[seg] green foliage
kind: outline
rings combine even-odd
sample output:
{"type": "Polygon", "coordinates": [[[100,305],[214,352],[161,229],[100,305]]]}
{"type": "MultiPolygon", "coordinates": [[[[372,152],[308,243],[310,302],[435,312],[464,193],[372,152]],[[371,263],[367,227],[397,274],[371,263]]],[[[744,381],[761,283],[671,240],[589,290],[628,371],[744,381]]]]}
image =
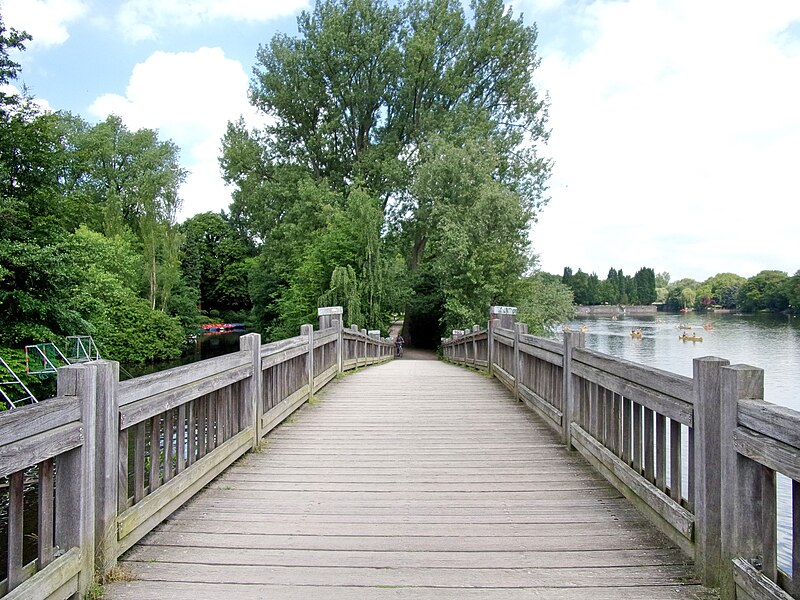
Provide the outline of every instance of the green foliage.
{"type": "Polygon", "coordinates": [[[518,306],[518,321],[528,324],[529,333],[536,335],[545,335],[555,326],[568,320],[574,316],[575,312],[573,300],[573,294],[570,288],[562,283],[557,277],[540,272],[523,279],[523,299],[518,306]]]}
{"type": "Polygon", "coordinates": [[[186,285],[195,290],[203,311],[237,311],[250,308],[249,281],[249,273],[253,266],[252,259],[255,253],[251,243],[229,221],[225,214],[216,214],[208,212],[196,215],[188,219],[178,227],[182,237],[180,253],[181,269],[186,285]]]}
{"type": "Polygon", "coordinates": [[[610,269],[605,280],[601,282],[595,273],[587,274],[580,269],[574,273],[570,267],[565,267],[561,281],[572,290],[576,304],[585,305],[610,304],[651,304],[657,300],[656,277],[653,269],[644,267],[640,269],[633,277],[625,276],[622,270],[610,269]]]}
{"type": "Polygon", "coordinates": [[[484,314],[491,299],[510,298],[528,264],[527,225],[542,202],[549,163],[537,155],[538,144],[546,139],[546,106],[532,85],[531,74],[538,65],[535,29],[524,26],[500,0],[475,0],[468,15],[459,1],[318,0],[313,9],[298,17],[299,36],[278,35],[258,50],[252,102],[272,119],[264,131],[247,131],[242,122],[228,124],[220,162],[227,181],[235,186],[231,218],[239,229],[252,233],[264,246],[249,281],[256,319],[272,333],[293,331],[297,324],[314,317],[315,304],[344,296],[362,311],[366,327],[384,328],[388,312],[402,312],[407,305],[410,320],[427,319],[436,343],[443,327],[470,315],[484,314]],[[457,191],[447,188],[450,178],[459,183],[457,191]],[[417,312],[424,306],[437,312],[429,315],[417,312]],[[465,159],[466,173],[460,173],[460,159],[465,159]],[[431,302],[418,297],[430,292],[431,302]]]}
{"type": "Polygon", "coordinates": [[[745,312],[754,312],[764,310],[778,312],[786,310],[790,303],[787,293],[787,281],[789,277],[785,271],[765,270],[751,278],[741,286],[738,296],[738,307],[745,312]]]}
{"type": "MultiPolygon", "coordinates": [[[[153,130],[128,131],[116,116],[93,126],[70,114],[41,112],[28,96],[0,93],[0,246],[0,308],[4,316],[4,326],[0,332],[0,345],[17,348],[26,344],[60,340],[65,335],[91,334],[107,358],[140,361],[169,357],[180,353],[183,335],[179,324],[163,312],[173,304],[174,291],[183,288],[177,252],[180,239],[173,225],[178,202],[177,189],[185,174],[178,166],[178,149],[170,142],[161,142],[153,130]]],[[[19,66],[7,56],[9,49],[21,50],[28,35],[14,31],[7,32],[0,21],[0,84],[8,83],[19,73],[19,66]]]]}

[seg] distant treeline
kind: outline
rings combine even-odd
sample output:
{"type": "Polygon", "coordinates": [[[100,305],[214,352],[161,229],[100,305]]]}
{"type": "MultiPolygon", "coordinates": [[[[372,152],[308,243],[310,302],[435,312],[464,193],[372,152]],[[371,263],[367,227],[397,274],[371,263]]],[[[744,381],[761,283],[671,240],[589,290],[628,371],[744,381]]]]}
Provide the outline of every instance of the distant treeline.
{"type": "Polygon", "coordinates": [[[786,272],[774,270],[764,270],[749,279],[732,273],[720,273],[701,282],[686,277],[671,283],[669,272],[656,273],[650,268],[642,268],[632,277],[624,275],[622,271],[611,268],[606,279],[601,281],[595,273],[588,274],[579,269],[574,274],[570,267],[565,267],[561,280],[573,291],[575,303],[580,305],[619,304],[625,305],[663,303],[666,310],[675,311],[685,308],[700,310],[711,308],[721,308],[749,312],[790,312],[797,314],[800,303],[800,270],[790,277],[786,272]]]}

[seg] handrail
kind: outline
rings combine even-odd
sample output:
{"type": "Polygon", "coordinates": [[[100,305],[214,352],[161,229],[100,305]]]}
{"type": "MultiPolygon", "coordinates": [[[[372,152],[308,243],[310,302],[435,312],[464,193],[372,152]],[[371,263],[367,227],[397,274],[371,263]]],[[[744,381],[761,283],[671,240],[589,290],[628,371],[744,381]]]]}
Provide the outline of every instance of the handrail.
{"type": "Polygon", "coordinates": [[[694,559],[704,585],[719,586],[724,600],[743,596],[759,600],[800,598],[800,412],[763,401],[763,370],[712,357],[694,359],[694,377],[685,377],[585,349],[582,332],[565,332],[562,343],[528,335],[524,324],[501,328],[498,320],[491,320],[485,329],[476,325],[470,330],[457,330],[441,341],[444,358],[457,364],[486,369],[557,431],[567,446],[577,451],[615,486],[661,531],[694,559]],[[785,573],[777,564],[777,527],[776,474],[792,479],[792,575],[785,573]]]}
{"type": "Polygon", "coordinates": [[[90,362],[58,369],[58,398],[0,414],[0,477],[8,476],[10,493],[9,520],[9,577],[0,584],[0,598],[48,599],[87,592],[97,572],[104,573],[114,566],[117,558],[242,455],[261,444],[261,439],[343,370],[393,360],[394,346],[390,339],[355,329],[345,330],[333,316],[341,314],[341,308],[320,309],[320,331],[304,324],[299,336],[262,345],[258,333],[240,337],[240,351],[123,382],[119,382],[119,363],[107,361],[90,362]],[[36,561],[22,565],[22,515],[24,475],[33,469],[38,480],[40,528],[36,561]]]}

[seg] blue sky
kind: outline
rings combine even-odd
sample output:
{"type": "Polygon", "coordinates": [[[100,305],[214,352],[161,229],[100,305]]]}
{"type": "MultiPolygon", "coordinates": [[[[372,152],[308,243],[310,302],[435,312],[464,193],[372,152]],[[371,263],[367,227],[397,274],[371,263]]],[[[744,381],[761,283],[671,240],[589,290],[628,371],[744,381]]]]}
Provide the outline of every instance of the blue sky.
{"type": "MultiPolygon", "coordinates": [[[[534,75],[539,88],[550,95],[551,140],[543,152],[555,161],[548,203],[531,232],[542,269],[559,274],[566,265],[604,276],[611,266],[632,274],[641,266],[701,280],[723,271],[749,276],[767,268],[795,273],[800,263],[800,1],[703,0],[514,0],[508,6],[539,27],[540,70],[534,75]]],[[[265,122],[247,103],[247,88],[257,47],[279,32],[295,34],[297,13],[309,5],[303,0],[0,0],[5,26],[26,30],[35,37],[21,57],[24,82],[46,107],[72,111],[93,122],[118,113],[131,128],[150,127],[182,147],[181,161],[191,173],[181,192],[184,205],[180,216],[228,208],[229,196],[220,179],[216,160],[226,123],[243,115],[253,126],[265,122]]]]}

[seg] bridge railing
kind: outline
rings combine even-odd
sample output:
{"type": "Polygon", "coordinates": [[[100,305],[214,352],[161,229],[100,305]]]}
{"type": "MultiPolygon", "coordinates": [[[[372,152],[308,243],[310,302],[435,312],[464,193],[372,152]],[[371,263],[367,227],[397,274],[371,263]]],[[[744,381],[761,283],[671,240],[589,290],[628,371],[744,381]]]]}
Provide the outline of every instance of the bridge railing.
{"type": "Polygon", "coordinates": [[[666,535],[695,560],[699,575],[706,585],[720,587],[723,599],[800,599],[800,413],[763,401],[763,370],[712,357],[694,359],[693,377],[685,377],[584,349],[584,333],[566,332],[562,343],[528,335],[524,325],[493,320],[486,327],[457,332],[441,342],[444,358],[458,364],[487,369],[518,398],[539,414],[559,434],[566,445],[578,451],[666,535]],[[776,477],[778,473],[791,479],[791,573],[778,567],[776,477]],[[476,353],[476,339],[488,339],[488,345],[476,353]]]}
{"type": "Polygon", "coordinates": [[[94,438],[88,434],[94,427],[95,370],[78,367],[63,367],[59,380],[57,397],[48,401],[0,413],[0,476],[8,480],[7,537],[6,543],[7,577],[0,584],[0,595],[11,600],[56,596],[65,598],[87,587],[93,577],[94,547],[92,513],[82,508],[90,504],[94,493],[94,438]],[[36,501],[36,557],[24,565],[23,553],[25,526],[25,487],[35,483],[38,490],[36,501]]]}
{"type": "Polygon", "coordinates": [[[117,362],[97,361],[58,369],[58,398],[0,414],[0,476],[9,478],[8,539],[8,577],[0,585],[0,598],[48,599],[81,598],[93,583],[96,573],[106,573],[115,565],[117,558],[246,452],[259,446],[262,438],[342,371],[393,359],[393,343],[388,338],[340,328],[339,307],[320,309],[320,331],[304,324],[300,336],[262,345],[259,334],[242,335],[239,352],[121,382],[117,362]],[[23,565],[23,506],[26,474],[38,486],[37,558],[23,565]]]}

